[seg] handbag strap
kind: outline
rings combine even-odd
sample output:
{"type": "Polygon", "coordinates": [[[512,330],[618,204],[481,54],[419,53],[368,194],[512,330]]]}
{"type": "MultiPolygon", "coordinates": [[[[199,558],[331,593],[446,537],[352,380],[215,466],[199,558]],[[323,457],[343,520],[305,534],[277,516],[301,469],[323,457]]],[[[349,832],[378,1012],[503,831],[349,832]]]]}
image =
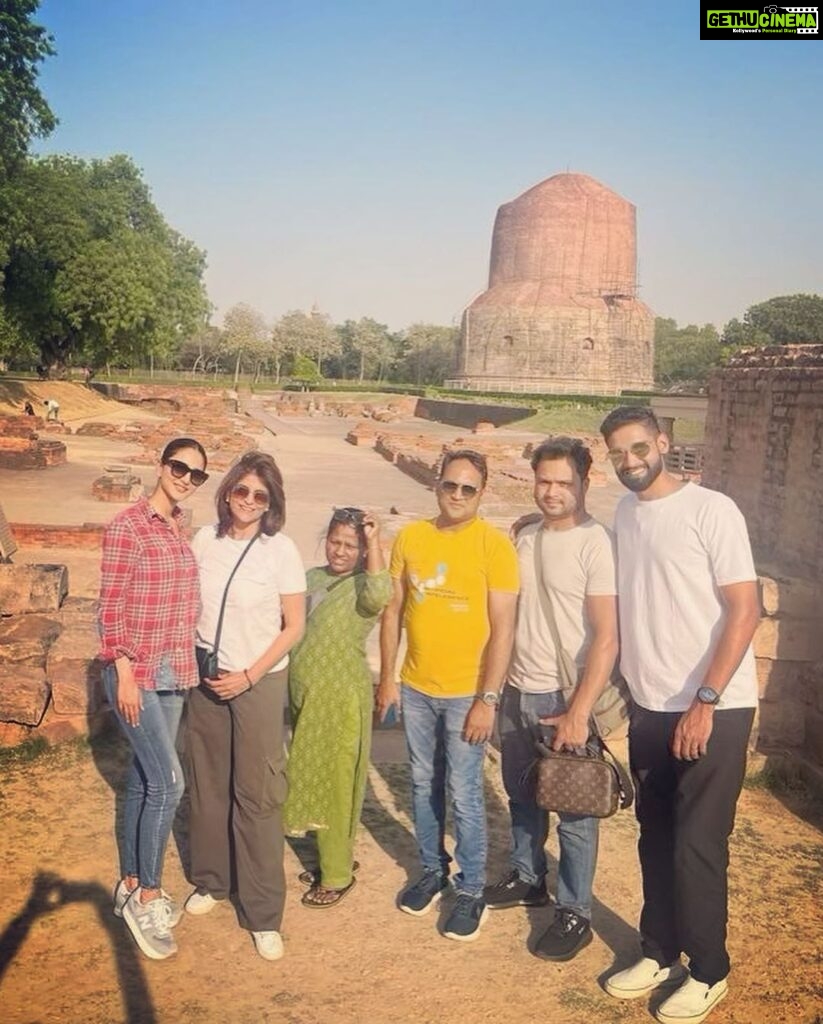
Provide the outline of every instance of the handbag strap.
{"type": "Polygon", "coordinates": [[[577,684],[577,680],[569,677],[567,664],[562,656],[562,644],[551,600],[543,571],[542,554],[543,526],[539,523],[534,545],[534,566],[539,602],[555,647],[559,678],[561,683],[561,689],[566,693],[573,691],[577,684]]]}
{"type": "Polygon", "coordinates": [[[227,581],[222,598],[214,642],[214,652],[218,651],[222,628],[225,609],[229,587],[240,565],[251,547],[261,534],[259,530],[251,539],[244,549],[237,561],[227,581]]]}

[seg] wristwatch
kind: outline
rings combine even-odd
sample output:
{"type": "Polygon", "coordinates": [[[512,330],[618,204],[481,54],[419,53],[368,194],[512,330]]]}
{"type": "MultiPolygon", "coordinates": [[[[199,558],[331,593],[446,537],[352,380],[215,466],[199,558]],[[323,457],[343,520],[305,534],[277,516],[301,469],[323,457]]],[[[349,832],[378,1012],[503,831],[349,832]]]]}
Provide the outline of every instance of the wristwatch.
{"type": "Polygon", "coordinates": [[[497,709],[500,703],[500,697],[498,693],[490,691],[484,691],[475,695],[475,698],[483,703],[487,706],[497,709]]]}
{"type": "Polygon", "coordinates": [[[702,686],[698,688],[696,695],[698,702],[709,705],[717,705],[720,700],[720,694],[715,690],[708,686],[702,686]]]}

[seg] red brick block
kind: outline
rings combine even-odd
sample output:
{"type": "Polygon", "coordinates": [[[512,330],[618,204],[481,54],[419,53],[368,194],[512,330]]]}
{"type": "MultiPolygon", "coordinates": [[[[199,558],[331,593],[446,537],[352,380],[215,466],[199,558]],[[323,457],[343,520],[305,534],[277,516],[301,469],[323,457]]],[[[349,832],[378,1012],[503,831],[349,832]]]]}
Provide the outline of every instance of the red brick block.
{"type": "Polygon", "coordinates": [[[38,565],[27,565],[1,564],[0,569],[0,614],[7,615],[57,611],[68,592],[68,571],[66,566],[50,564],[38,565]]]}
{"type": "Polygon", "coordinates": [[[76,622],[66,627],[49,650],[46,666],[46,673],[50,684],[55,711],[61,714],[87,714],[97,712],[102,702],[102,664],[95,658],[100,646],[96,628],[90,623],[76,622]]]}
{"type": "Polygon", "coordinates": [[[0,664],[0,721],[9,721],[27,725],[37,725],[41,720],[49,700],[50,690],[43,667],[20,664],[0,664]]]}

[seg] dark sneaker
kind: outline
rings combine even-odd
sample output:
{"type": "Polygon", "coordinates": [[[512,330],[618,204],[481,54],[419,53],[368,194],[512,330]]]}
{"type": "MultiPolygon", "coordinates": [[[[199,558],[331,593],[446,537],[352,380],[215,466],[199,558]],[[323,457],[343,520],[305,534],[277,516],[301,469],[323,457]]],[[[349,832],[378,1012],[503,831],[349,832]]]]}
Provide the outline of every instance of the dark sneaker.
{"type": "Polygon", "coordinates": [[[459,893],[454,907],[446,922],[443,933],[446,937],[459,941],[467,942],[474,941],[478,936],[480,928],[488,916],[488,909],[482,897],[474,897],[466,893],[459,893]]]}
{"type": "Polygon", "coordinates": [[[483,896],[485,902],[490,910],[511,908],[519,906],[536,907],[545,905],[548,901],[548,895],[544,885],[533,885],[521,879],[517,869],[513,869],[507,877],[485,888],[483,896]]]}
{"type": "Polygon", "coordinates": [[[423,916],[439,903],[443,893],[448,887],[448,879],[445,874],[427,869],[419,879],[402,893],[399,903],[399,909],[414,916],[423,916]]]}
{"type": "Polygon", "coordinates": [[[559,909],[556,913],[554,920],[548,929],[538,941],[534,949],[534,955],[545,960],[556,961],[569,961],[592,941],[592,933],[589,921],[576,913],[565,909],[559,909]]]}

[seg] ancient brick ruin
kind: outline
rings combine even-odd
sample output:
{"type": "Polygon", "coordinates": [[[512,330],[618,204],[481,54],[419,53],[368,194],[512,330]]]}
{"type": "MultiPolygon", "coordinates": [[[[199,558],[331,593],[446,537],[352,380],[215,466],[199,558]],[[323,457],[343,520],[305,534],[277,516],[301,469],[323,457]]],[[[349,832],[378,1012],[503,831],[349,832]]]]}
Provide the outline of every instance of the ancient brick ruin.
{"type": "MultiPolygon", "coordinates": [[[[24,415],[0,416],[0,468],[21,469],[43,469],[66,463],[67,451],[65,442],[40,436],[46,431],[46,423],[41,417],[24,415]]],[[[62,425],[48,424],[49,429],[59,426],[63,430],[62,425]]]]}
{"type": "Polygon", "coordinates": [[[765,751],[786,750],[817,767],[823,767],[823,632],[820,627],[820,610],[823,593],[823,345],[814,344],[746,350],[735,356],[711,381],[703,483],[732,496],[746,516],[763,588],[764,617],[755,639],[761,699],[757,737],[758,746],[765,751]]]}
{"type": "Polygon", "coordinates": [[[635,206],[585,174],[567,173],[552,176],[498,209],[493,234],[488,289],[464,311],[456,379],[446,383],[473,390],[561,393],[619,394],[623,390],[651,389],[653,382],[653,313],[637,298],[635,206]]]}

